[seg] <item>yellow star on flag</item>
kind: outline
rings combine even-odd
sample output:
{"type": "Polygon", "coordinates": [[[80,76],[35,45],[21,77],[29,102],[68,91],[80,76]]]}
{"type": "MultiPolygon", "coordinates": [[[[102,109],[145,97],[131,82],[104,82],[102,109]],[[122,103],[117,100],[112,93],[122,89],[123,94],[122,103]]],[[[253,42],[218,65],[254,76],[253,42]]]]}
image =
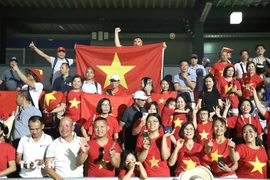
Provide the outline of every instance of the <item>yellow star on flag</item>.
{"type": "Polygon", "coordinates": [[[47,93],[49,94],[45,94],[45,101],[47,106],[49,106],[50,100],[56,100],[55,95],[54,97],[54,93],[47,93]]]}
{"type": "Polygon", "coordinates": [[[71,103],[70,108],[75,107],[78,109],[78,104],[80,104],[80,101],[77,101],[75,97],[73,100],[69,101],[70,105],[71,103]]]}
{"type": "Polygon", "coordinates": [[[151,163],[151,168],[153,168],[155,166],[159,167],[158,163],[160,160],[159,159],[155,159],[154,155],[150,161],[149,159],[150,165],[151,163]]]}
{"type": "Polygon", "coordinates": [[[214,151],[216,152],[210,154],[212,159],[212,161],[214,161],[218,162],[218,157],[222,157],[223,156],[218,154],[218,150],[214,151]]]}
{"type": "Polygon", "coordinates": [[[246,88],[244,89],[251,90],[251,88],[253,84],[254,83],[252,83],[248,84],[242,85],[246,88]]]}
{"type": "Polygon", "coordinates": [[[256,155],[256,161],[255,162],[251,162],[251,160],[249,163],[254,166],[254,167],[251,172],[251,173],[257,171],[259,171],[262,175],[262,169],[265,165],[266,167],[266,163],[261,163],[256,155]]]}
{"type": "Polygon", "coordinates": [[[114,58],[111,65],[109,66],[96,66],[100,69],[107,75],[106,78],[104,85],[104,89],[105,88],[110,85],[110,77],[115,74],[117,74],[120,78],[120,84],[127,89],[128,89],[125,78],[125,74],[127,73],[135,67],[136,66],[122,66],[118,56],[117,53],[115,53],[114,58]]]}
{"type": "Polygon", "coordinates": [[[178,117],[175,121],[174,119],[174,127],[176,128],[177,127],[181,127],[181,125],[183,121],[184,120],[180,120],[178,117]]]}
{"type": "Polygon", "coordinates": [[[208,133],[206,133],[204,129],[202,133],[199,133],[201,137],[201,140],[205,139],[209,139],[206,137],[210,134],[208,133]]]}
{"type": "Polygon", "coordinates": [[[192,169],[196,167],[196,162],[194,162],[190,159],[188,160],[183,160],[183,162],[187,165],[186,170],[192,169]]]}
{"type": "Polygon", "coordinates": [[[164,104],[164,100],[165,101],[162,97],[160,100],[159,98],[159,104],[164,104]]]}

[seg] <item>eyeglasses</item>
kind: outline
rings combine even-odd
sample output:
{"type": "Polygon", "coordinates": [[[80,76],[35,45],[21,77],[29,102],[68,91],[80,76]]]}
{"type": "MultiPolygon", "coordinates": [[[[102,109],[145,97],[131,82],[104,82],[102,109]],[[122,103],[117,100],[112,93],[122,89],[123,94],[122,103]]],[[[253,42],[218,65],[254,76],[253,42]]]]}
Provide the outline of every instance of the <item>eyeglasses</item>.
{"type": "Polygon", "coordinates": [[[97,159],[93,161],[96,163],[97,164],[103,161],[104,153],[104,149],[105,148],[101,147],[99,149],[99,155],[97,159]]]}
{"type": "Polygon", "coordinates": [[[110,80],[110,82],[119,82],[119,80],[110,80]]]}
{"type": "Polygon", "coordinates": [[[160,121],[148,121],[147,124],[155,124],[159,122],[160,121]]]}

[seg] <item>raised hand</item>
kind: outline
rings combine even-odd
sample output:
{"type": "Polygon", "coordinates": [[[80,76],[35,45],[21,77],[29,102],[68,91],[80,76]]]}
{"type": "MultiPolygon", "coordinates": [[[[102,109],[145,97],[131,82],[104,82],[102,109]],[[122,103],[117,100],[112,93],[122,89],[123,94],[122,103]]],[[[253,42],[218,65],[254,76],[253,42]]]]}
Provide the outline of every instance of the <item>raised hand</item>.
{"type": "Polygon", "coordinates": [[[30,48],[34,48],[35,46],[34,42],[32,41],[29,45],[30,48]]]}
{"type": "Polygon", "coordinates": [[[163,135],[165,136],[162,136],[166,138],[169,137],[174,134],[175,130],[174,128],[171,133],[170,131],[163,135]]]}
{"type": "Polygon", "coordinates": [[[184,143],[184,139],[180,139],[178,141],[177,139],[176,145],[178,149],[179,147],[179,149],[183,147],[184,143]]]}
{"type": "Polygon", "coordinates": [[[116,152],[115,151],[115,141],[109,151],[109,154],[110,158],[114,157],[116,152]]]}
{"type": "Polygon", "coordinates": [[[115,27],[115,32],[119,33],[120,31],[121,33],[121,30],[118,26],[116,29],[115,27]]]}
{"type": "Polygon", "coordinates": [[[235,148],[235,144],[232,140],[232,139],[233,138],[229,139],[228,145],[231,149],[235,148]]]}
{"type": "Polygon", "coordinates": [[[90,148],[90,147],[87,142],[85,138],[81,138],[80,141],[80,147],[82,152],[84,153],[88,153],[88,152],[90,148]]]}
{"type": "Polygon", "coordinates": [[[225,107],[228,108],[231,106],[231,103],[229,99],[226,99],[225,103],[225,107]]]}
{"type": "Polygon", "coordinates": [[[212,139],[209,139],[207,143],[207,146],[211,148],[213,147],[213,143],[212,139]]]}
{"type": "Polygon", "coordinates": [[[18,68],[17,64],[13,64],[13,66],[12,67],[14,71],[18,71],[19,68],[18,68]]]}

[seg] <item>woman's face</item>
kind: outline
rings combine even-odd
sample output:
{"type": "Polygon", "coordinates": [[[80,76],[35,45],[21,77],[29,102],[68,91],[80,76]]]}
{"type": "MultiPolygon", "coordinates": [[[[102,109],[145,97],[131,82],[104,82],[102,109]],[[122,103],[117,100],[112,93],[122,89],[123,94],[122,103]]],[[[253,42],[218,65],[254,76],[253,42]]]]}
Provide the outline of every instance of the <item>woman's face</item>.
{"type": "Polygon", "coordinates": [[[75,78],[73,81],[72,86],[73,84],[73,89],[80,89],[82,85],[82,82],[80,78],[75,78]]]}
{"type": "Polygon", "coordinates": [[[136,161],[136,159],[133,154],[128,154],[126,158],[125,163],[126,168],[129,168],[129,164],[131,163],[135,163],[136,161]]]}
{"type": "Polygon", "coordinates": [[[105,114],[108,114],[110,110],[110,104],[108,100],[107,100],[103,101],[103,103],[101,105],[102,112],[105,114]]]}
{"type": "Polygon", "coordinates": [[[248,68],[248,72],[253,73],[257,72],[256,71],[255,65],[252,63],[250,64],[249,64],[248,68]]]}
{"type": "Polygon", "coordinates": [[[150,132],[158,131],[160,124],[158,119],[154,116],[150,116],[149,118],[148,116],[147,123],[147,127],[150,132]]]}
{"type": "Polygon", "coordinates": [[[162,92],[167,91],[169,90],[169,86],[168,82],[163,80],[161,83],[161,86],[162,92]]]}
{"type": "Polygon", "coordinates": [[[176,106],[177,109],[184,110],[186,105],[186,103],[182,97],[178,97],[177,99],[176,106]]]}
{"type": "Polygon", "coordinates": [[[251,126],[247,125],[243,130],[242,134],[243,138],[244,139],[246,143],[251,143],[255,141],[257,136],[257,134],[251,126]]]}
{"type": "Polygon", "coordinates": [[[215,120],[215,123],[213,127],[213,131],[215,135],[216,136],[220,136],[224,135],[226,131],[226,127],[221,121],[217,120],[216,122],[215,120]]]}
{"type": "Polygon", "coordinates": [[[234,69],[235,68],[232,67],[228,68],[228,69],[226,73],[226,76],[229,77],[233,77],[234,73],[234,69]]]}
{"type": "Polygon", "coordinates": [[[214,85],[214,82],[212,78],[210,77],[209,77],[205,79],[205,85],[207,89],[212,89],[214,85]]]}
{"type": "Polygon", "coordinates": [[[87,68],[86,75],[86,79],[89,80],[93,79],[94,75],[94,71],[90,68],[88,70],[87,68]]]}
{"type": "Polygon", "coordinates": [[[157,111],[156,106],[152,104],[148,110],[148,113],[157,113],[157,111]]]}
{"type": "Polygon", "coordinates": [[[244,114],[249,114],[251,110],[251,106],[249,102],[247,101],[243,101],[240,107],[240,109],[243,115],[244,114]]]}
{"type": "Polygon", "coordinates": [[[185,139],[193,139],[195,130],[193,126],[190,124],[188,124],[184,129],[184,135],[185,139]]]}

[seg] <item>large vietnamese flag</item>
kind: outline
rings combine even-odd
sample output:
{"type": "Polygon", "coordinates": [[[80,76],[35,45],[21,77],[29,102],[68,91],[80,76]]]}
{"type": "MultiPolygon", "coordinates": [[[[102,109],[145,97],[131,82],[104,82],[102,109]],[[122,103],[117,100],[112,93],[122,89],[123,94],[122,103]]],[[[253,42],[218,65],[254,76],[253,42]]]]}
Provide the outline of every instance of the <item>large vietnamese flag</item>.
{"type": "Polygon", "coordinates": [[[120,86],[127,90],[128,94],[133,94],[136,90],[140,89],[140,82],[143,77],[148,77],[152,78],[154,87],[158,89],[160,81],[162,77],[163,67],[163,43],[156,44],[139,46],[112,47],[87,46],[83,45],[76,45],[76,59],[77,63],[76,68],[77,74],[85,77],[85,72],[88,67],[92,67],[95,71],[95,75],[94,79],[101,84],[102,88],[105,89],[110,85],[110,77],[115,74],[119,75],[120,79],[120,86]]]}

